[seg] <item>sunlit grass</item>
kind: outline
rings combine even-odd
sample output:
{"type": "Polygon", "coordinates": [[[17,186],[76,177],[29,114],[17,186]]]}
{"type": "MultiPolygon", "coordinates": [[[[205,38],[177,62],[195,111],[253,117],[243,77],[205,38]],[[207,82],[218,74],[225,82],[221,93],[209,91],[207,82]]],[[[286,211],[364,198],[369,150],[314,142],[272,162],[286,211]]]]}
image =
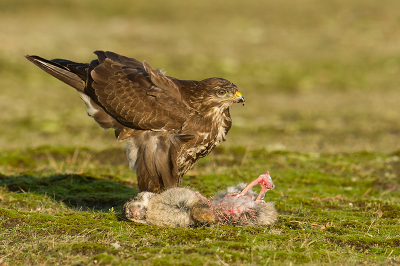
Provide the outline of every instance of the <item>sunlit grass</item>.
{"type": "Polygon", "coordinates": [[[199,163],[184,179],[183,185],[192,187],[207,196],[214,195],[216,191],[243,181],[248,182],[260,173],[270,169],[276,188],[266,194],[266,200],[274,201],[279,212],[278,222],[271,228],[246,228],[222,226],[199,228],[156,228],[152,226],[123,221],[120,207],[137,193],[135,176],[129,169],[123,157],[124,150],[105,150],[99,153],[86,150],[44,147],[40,149],[18,150],[2,152],[1,170],[0,209],[1,242],[0,256],[12,265],[41,264],[45,265],[82,263],[92,265],[101,261],[107,265],[143,264],[150,265],[197,265],[205,262],[241,264],[308,264],[312,265],[366,263],[396,263],[400,257],[399,241],[400,218],[399,185],[399,154],[389,156],[375,153],[360,153],[327,155],[280,152],[269,153],[265,151],[244,148],[218,149],[199,163]]]}

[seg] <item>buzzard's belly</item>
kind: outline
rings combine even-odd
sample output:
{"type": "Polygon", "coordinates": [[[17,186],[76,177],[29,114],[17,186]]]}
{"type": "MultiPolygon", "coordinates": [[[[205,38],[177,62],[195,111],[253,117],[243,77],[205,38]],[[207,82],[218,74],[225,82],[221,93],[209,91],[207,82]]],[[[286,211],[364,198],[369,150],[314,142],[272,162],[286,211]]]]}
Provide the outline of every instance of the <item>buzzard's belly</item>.
{"type": "Polygon", "coordinates": [[[203,133],[198,135],[198,138],[184,146],[185,146],[181,153],[178,157],[178,166],[180,177],[182,177],[187,171],[191,169],[194,164],[201,158],[205,157],[211,152],[214,147],[219,145],[221,142],[226,140],[226,135],[227,131],[226,126],[221,122],[219,127],[218,125],[217,131],[213,134],[209,133],[203,133]]]}
{"type": "Polygon", "coordinates": [[[192,168],[192,167],[199,159],[204,157],[210,153],[212,149],[216,146],[215,143],[211,142],[209,143],[203,144],[192,147],[182,152],[182,153],[178,158],[178,164],[179,174],[181,178],[186,172],[192,168]]]}

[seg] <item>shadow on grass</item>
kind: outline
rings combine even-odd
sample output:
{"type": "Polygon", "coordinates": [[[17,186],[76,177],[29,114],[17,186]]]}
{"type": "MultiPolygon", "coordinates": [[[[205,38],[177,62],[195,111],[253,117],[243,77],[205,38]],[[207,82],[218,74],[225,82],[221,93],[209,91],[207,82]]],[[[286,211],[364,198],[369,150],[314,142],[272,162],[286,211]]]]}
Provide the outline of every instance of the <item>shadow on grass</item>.
{"type": "Polygon", "coordinates": [[[124,203],[136,195],[139,191],[135,189],[116,181],[101,179],[85,175],[73,174],[59,174],[46,177],[24,176],[6,176],[0,174],[0,184],[5,187],[10,191],[14,192],[31,193],[50,197],[59,202],[63,202],[69,207],[94,210],[107,210],[112,207],[116,209],[121,209],[124,203]]]}

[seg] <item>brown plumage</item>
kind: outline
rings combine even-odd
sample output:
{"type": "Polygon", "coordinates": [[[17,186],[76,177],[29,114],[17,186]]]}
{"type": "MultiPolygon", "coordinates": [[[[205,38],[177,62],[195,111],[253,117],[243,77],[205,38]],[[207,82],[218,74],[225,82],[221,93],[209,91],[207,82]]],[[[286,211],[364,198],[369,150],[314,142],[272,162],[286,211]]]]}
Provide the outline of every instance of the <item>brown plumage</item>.
{"type": "Polygon", "coordinates": [[[244,103],[244,98],[234,84],[222,78],[211,78],[200,81],[182,80],[167,76],[158,71],[153,69],[146,63],[111,52],[96,51],[97,59],[89,63],[78,63],[62,59],[47,60],[37,56],[26,56],[26,58],[48,73],[76,89],[88,108],[87,113],[103,128],[114,128],[117,140],[127,140],[127,155],[132,169],[136,169],[139,188],[143,191],[159,192],[179,185],[184,174],[201,158],[207,155],[215,146],[224,141],[232,123],[228,108],[234,103],[244,103]]]}

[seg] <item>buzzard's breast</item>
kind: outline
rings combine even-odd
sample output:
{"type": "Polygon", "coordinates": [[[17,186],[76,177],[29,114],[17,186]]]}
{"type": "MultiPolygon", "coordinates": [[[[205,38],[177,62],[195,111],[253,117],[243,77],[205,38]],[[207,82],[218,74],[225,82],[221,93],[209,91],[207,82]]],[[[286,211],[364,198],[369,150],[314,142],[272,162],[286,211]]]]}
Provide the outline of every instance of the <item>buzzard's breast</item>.
{"type": "Polygon", "coordinates": [[[196,136],[193,140],[184,145],[184,148],[179,155],[178,160],[178,164],[180,175],[182,176],[201,158],[207,156],[211,152],[213,148],[221,143],[221,142],[226,140],[226,135],[230,128],[231,124],[231,119],[229,113],[216,108],[209,116],[203,118],[204,120],[199,122],[198,124],[205,126],[195,134],[196,136]]]}
{"type": "Polygon", "coordinates": [[[230,126],[227,124],[230,124],[231,120],[231,118],[229,117],[220,117],[221,121],[220,121],[215,140],[215,145],[218,146],[221,142],[226,141],[226,137],[228,130],[229,132],[230,126]]]}
{"type": "Polygon", "coordinates": [[[229,114],[229,109],[223,110],[219,108],[215,108],[213,112],[214,112],[212,124],[212,135],[214,136],[214,140],[215,146],[218,146],[221,142],[226,140],[226,136],[231,126],[232,122],[231,118],[229,114]]]}

